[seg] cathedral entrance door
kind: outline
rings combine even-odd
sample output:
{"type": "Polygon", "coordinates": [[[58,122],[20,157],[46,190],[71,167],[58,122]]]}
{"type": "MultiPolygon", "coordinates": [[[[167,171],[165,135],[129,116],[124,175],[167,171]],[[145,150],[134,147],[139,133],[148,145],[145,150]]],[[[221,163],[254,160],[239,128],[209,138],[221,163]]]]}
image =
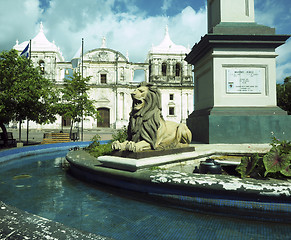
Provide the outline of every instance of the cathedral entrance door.
{"type": "Polygon", "coordinates": [[[97,109],[102,119],[102,121],[97,121],[97,127],[109,128],[110,126],[110,110],[107,108],[99,108],[97,109]]]}

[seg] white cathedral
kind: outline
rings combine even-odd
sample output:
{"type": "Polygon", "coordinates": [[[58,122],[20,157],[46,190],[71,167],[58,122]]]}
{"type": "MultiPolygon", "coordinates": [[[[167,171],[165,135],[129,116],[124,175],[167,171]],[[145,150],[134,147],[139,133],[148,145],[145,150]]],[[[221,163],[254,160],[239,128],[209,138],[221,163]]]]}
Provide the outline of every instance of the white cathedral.
{"type": "MultiPolygon", "coordinates": [[[[101,47],[88,51],[83,54],[83,76],[87,77],[91,75],[89,97],[94,100],[96,107],[104,121],[98,121],[90,117],[85,118],[83,123],[85,129],[110,128],[118,129],[128,124],[129,116],[132,101],[130,93],[136,88],[139,83],[134,81],[134,71],[139,70],[144,70],[144,81],[153,83],[157,85],[161,92],[162,98],[162,113],[165,120],[185,123],[188,116],[193,110],[193,80],[192,65],[189,65],[184,59],[186,55],[191,51],[183,46],[174,44],[171,40],[169,34],[167,26],[163,41],[157,46],[153,46],[149,51],[145,63],[136,63],[130,62],[128,57],[117,51],[107,47],[105,38],[103,38],[101,47]]],[[[55,82],[57,86],[61,87],[64,79],[73,71],[81,71],[81,52],[79,51],[72,61],[65,61],[61,52],[54,42],[48,41],[44,33],[42,24],[41,22],[39,32],[31,41],[31,58],[35,66],[39,66],[42,74],[47,78],[55,82]],[[79,63],[75,66],[75,62],[79,63]]],[[[59,129],[69,127],[71,123],[70,119],[65,119],[61,116],[57,116],[57,120],[51,124],[41,125],[31,122],[29,124],[30,129],[59,129]]],[[[16,40],[16,44],[14,47],[20,54],[29,42],[26,41],[20,44],[16,40]]],[[[26,128],[26,123],[23,123],[23,128],[26,128]]]]}

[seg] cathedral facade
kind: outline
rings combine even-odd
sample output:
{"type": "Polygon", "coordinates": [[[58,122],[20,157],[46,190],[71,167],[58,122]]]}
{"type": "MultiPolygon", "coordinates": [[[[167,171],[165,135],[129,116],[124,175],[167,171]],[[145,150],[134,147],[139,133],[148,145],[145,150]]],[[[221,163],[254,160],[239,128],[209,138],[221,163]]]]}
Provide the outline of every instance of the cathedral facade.
{"type": "MultiPolygon", "coordinates": [[[[190,50],[182,46],[175,44],[171,41],[167,27],[163,41],[157,46],[153,46],[149,51],[145,63],[136,63],[129,61],[128,55],[124,55],[118,51],[111,49],[106,46],[106,39],[103,37],[101,47],[84,52],[82,65],[82,54],[80,50],[71,61],[65,61],[60,49],[52,42],[48,41],[44,33],[42,23],[39,32],[31,41],[31,58],[35,66],[39,66],[41,72],[45,77],[54,81],[57,87],[62,87],[63,79],[71,75],[73,71],[83,72],[83,77],[91,77],[89,84],[90,86],[89,95],[91,99],[95,100],[95,105],[104,121],[98,121],[90,117],[84,118],[83,125],[85,129],[106,128],[113,128],[118,129],[128,124],[129,116],[132,102],[130,93],[138,86],[139,82],[134,81],[134,76],[137,71],[144,73],[142,81],[154,83],[160,89],[162,97],[162,113],[165,120],[169,120],[177,122],[186,122],[186,119],[193,110],[193,82],[192,67],[184,60],[185,56],[190,50]]],[[[46,129],[62,129],[70,126],[71,122],[70,119],[65,119],[61,116],[57,116],[57,120],[51,124],[41,125],[34,123],[29,123],[30,128],[46,129]]],[[[13,48],[20,52],[22,52],[29,42],[27,41],[20,44],[17,42],[13,48]]],[[[22,128],[26,128],[26,123],[24,123],[22,128]]]]}

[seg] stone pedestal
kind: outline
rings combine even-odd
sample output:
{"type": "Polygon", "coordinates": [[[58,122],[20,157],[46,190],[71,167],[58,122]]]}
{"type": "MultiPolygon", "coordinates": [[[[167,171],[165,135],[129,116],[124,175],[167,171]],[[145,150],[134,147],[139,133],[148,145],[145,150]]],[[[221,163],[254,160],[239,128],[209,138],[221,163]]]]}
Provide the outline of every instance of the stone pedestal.
{"type": "Polygon", "coordinates": [[[230,35],[208,34],[203,37],[199,43],[194,46],[190,54],[186,57],[186,61],[194,65],[194,94],[195,110],[189,117],[187,121],[187,125],[192,132],[193,140],[209,143],[265,143],[271,141],[272,134],[281,139],[291,139],[291,130],[288,124],[291,120],[284,111],[277,107],[276,96],[276,75],[275,48],[285,43],[289,36],[283,35],[230,35]]]}
{"type": "Polygon", "coordinates": [[[287,116],[287,113],[277,107],[276,96],[276,56],[275,49],[286,42],[288,35],[275,35],[275,29],[256,24],[253,15],[253,1],[208,0],[208,15],[211,14],[208,28],[208,32],[184,59],[189,63],[194,65],[194,111],[187,120],[187,124],[193,135],[193,140],[209,143],[265,143],[270,142],[272,135],[284,139],[291,139],[291,132],[287,122],[291,122],[291,116],[287,116]]]}
{"type": "Polygon", "coordinates": [[[239,108],[235,107],[214,107],[214,108],[195,111],[191,114],[187,120],[187,125],[192,133],[193,141],[208,143],[231,143],[235,144],[244,143],[267,143],[271,142],[271,138],[275,136],[280,139],[291,139],[291,116],[286,115],[286,112],[277,107],[243,107],[239,108]]]}

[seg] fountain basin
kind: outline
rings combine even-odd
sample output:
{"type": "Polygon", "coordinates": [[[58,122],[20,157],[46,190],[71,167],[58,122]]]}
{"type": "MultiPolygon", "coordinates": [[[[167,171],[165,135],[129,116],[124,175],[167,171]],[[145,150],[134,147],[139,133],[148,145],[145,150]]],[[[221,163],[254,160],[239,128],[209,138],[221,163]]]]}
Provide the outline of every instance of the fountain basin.
{"type": "MultiPolygon", "coordinates": [[[[123,163],[119,157],[106,156],[96,159],[86,152],[82,150],[68,152],[66,158],[70,165],[70,170],[73,175],[84,179],[88,181],[102,183],[129,190],[145,193],[155,198],[161,199],[169,204],[184,208],[196,209],[200,211],[204,210],[208,212],[246,217],[258,218],[266,220],[276,221],[291,222],[290,218],[291,208],[291,181],[272,180],[241,179],[237,177],[223,175],[201,174],[195,174],[168,169],[163,169],[163,165],[167,163],[159,157],[160,161],[154,165],[152,159],[123,159],[123,163]],[[107,157],[107,161],[103,160],[107,157]]],[[[176,156],[170,155],[166,157],[173,162],[176,156]]],[[[202,154],[200,153],[203,158],[208,154],[214,154],[209,152],[202,154]]],[[[199,162],[199,156],[192,161],[199,162]]],[[[187,154],[188,161],[191,154],[187,154]]]]}
{"type": "MultiPolygon", "coordinates": [[[[84,239],[89,240],[104,239],[112,239],[91,233],[87,233],[65,225],[61,223],[50,220],[25,211],[5,203],[0,200],[0,239],[84,239]]],[[[18,166],[18,164],[24,161],[31,156],[41,156],[42,159],[47,154],[63,152],[67,152],[71,148],[88,146],[90,142],[71,142],[69,143],[50,144],[31,146],[0,151],[0,167],[5,168],[8,166],[18,166]]],[[[18,177],[29,177],[25,175],[21,175],[18,177]]],[[[36,160],[28,160],[32,162],[36,160]]]]}

